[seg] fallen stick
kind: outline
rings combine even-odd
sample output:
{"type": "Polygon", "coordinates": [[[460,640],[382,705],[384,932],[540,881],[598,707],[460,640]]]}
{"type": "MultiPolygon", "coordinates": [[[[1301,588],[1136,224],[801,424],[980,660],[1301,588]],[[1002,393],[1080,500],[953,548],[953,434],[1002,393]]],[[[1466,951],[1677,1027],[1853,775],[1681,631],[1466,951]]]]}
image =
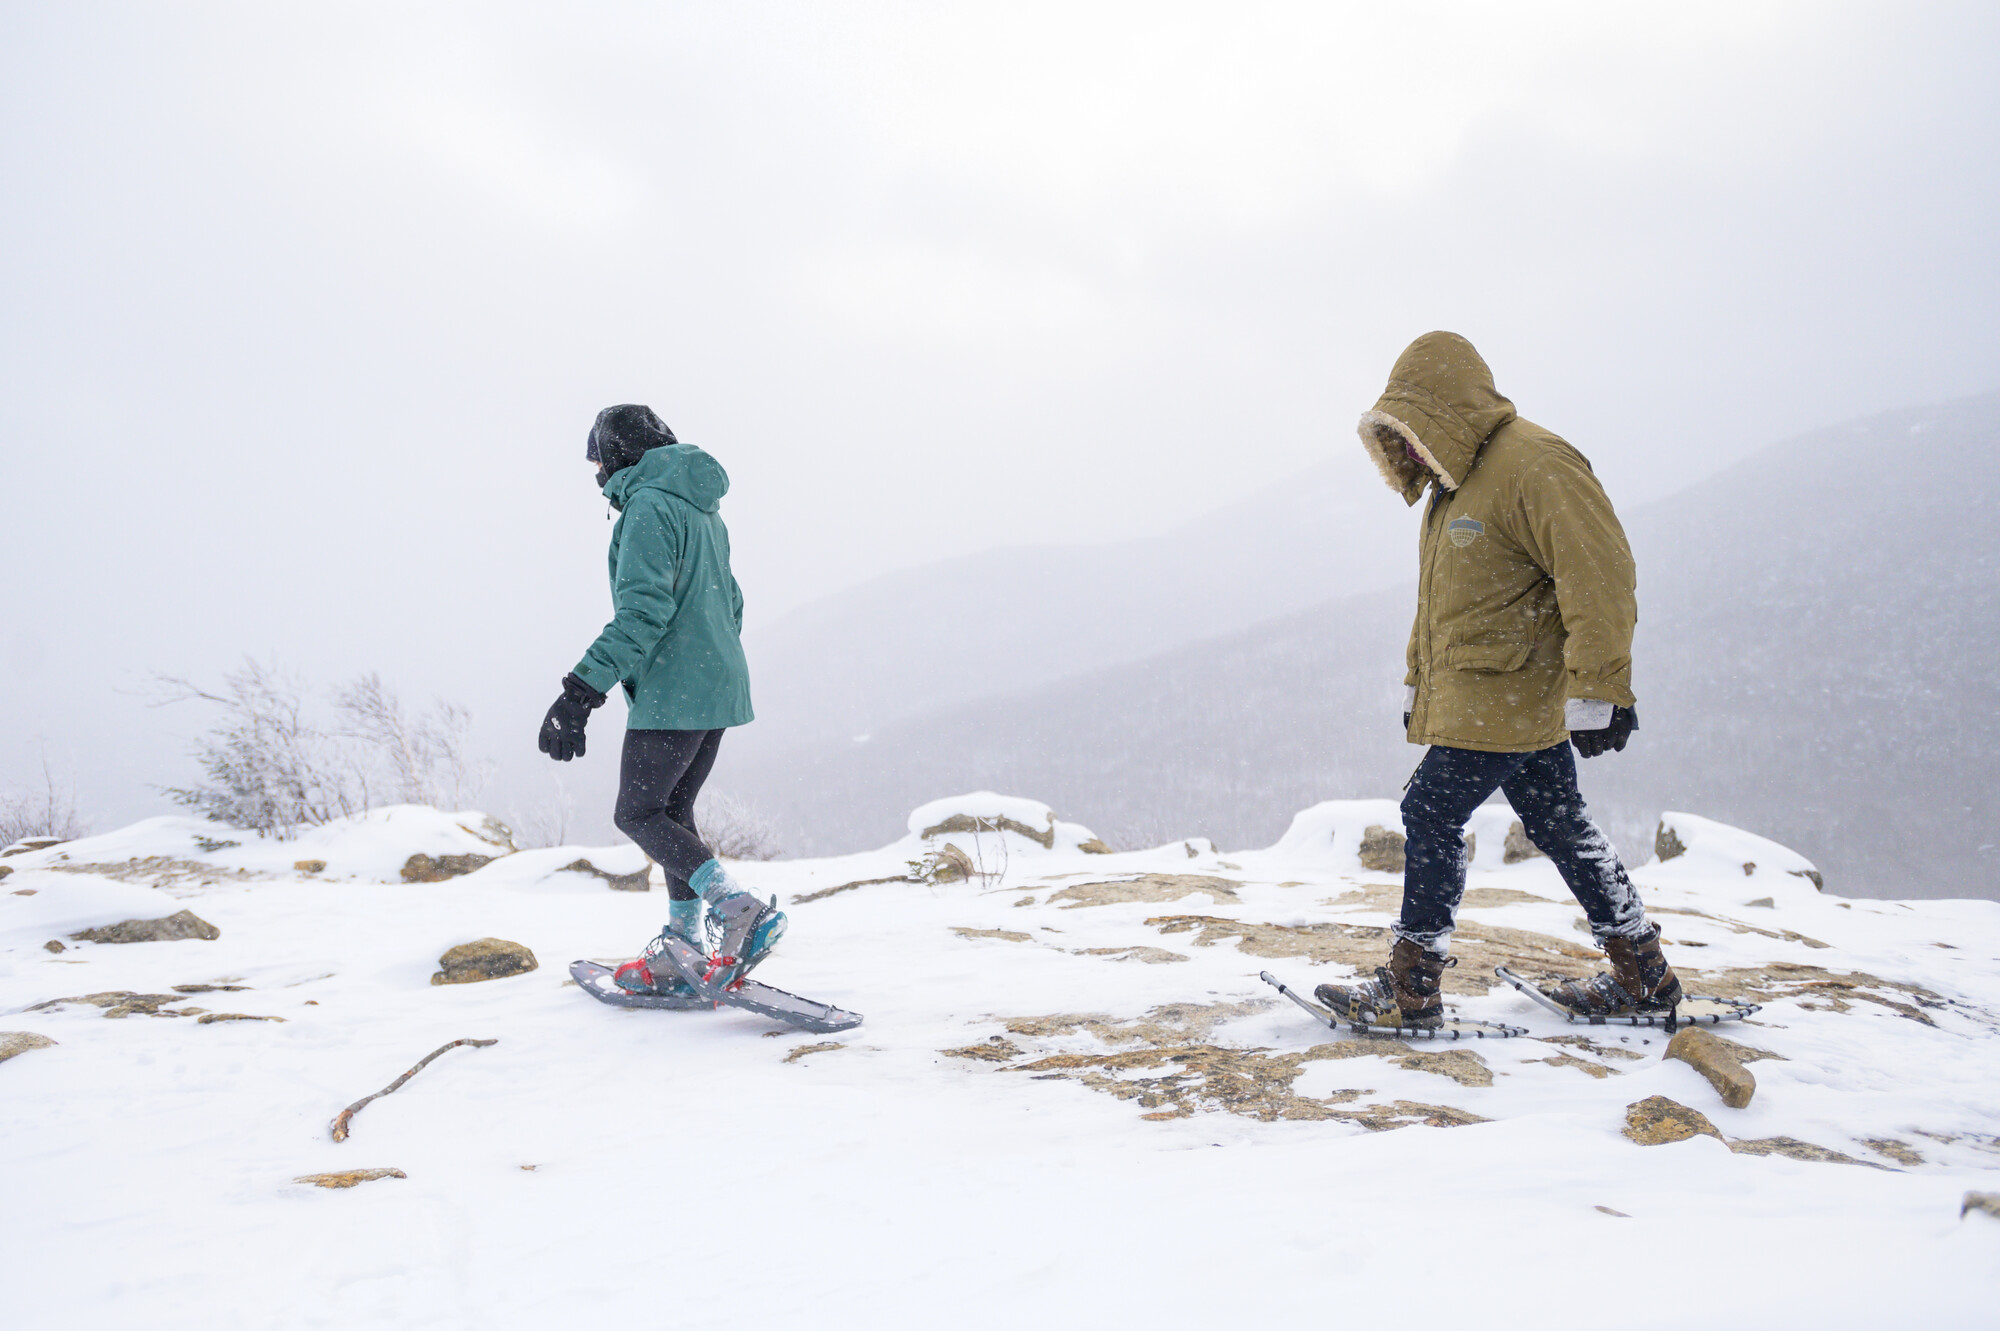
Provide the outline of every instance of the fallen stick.
{"type": "Polygon", "coordinates": [[[332,1140],[337,1143],[347,1139],[350,1121],[357,1112],[376,1099],[394,1092],[441,1054],[461,1045],[484,1047],[497,1043],[497,1039],[482,1039],[464,1038],[450,1042],[427,1055],[382,1090],[361,1099],[340,1112],[330,1125],[332,1140]]]}

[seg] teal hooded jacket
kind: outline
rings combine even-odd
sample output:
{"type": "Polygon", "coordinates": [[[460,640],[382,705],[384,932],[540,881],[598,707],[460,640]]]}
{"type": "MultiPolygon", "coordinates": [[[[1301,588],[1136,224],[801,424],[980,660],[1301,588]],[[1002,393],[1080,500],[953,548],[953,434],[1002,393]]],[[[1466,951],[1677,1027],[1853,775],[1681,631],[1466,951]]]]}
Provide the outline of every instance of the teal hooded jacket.
{"type": "Polygon", "coordinates": [[[705,730],[746,724],[753,719],[747,665],[740,641],[743,598],[731,571],[729,539],[718,505],[730,485],[723,467],[697,446],[677,444],[654,448],[610,478],[603,493],[621,515],[611,534],[609,568],[614,615],[573,671],[580,679],[604,694],[622,682],[628,698],[628,729],[705,730]]]}

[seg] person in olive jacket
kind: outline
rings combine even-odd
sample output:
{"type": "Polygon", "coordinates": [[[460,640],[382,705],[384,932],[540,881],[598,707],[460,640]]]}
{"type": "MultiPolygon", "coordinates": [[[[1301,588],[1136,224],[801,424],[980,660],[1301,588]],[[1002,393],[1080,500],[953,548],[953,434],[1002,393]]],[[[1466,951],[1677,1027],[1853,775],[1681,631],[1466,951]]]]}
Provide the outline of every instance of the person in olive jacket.
{"type": "Polygon", "coordinates": [[[650,408],[626,403],[599,412],[585,449],[607,501],[621,513],[610,540],[609,569],[614,615],[567,677],[541,728],[540,749],[559,762],[584,754],[587,719],[614,686],[622,686],[629,705],[614,823],[664,869],[669,890],[669,922],[638,959],[617,968],[615,982],[633,992],[691,994],[693,990],[659,954],[669,931],[710,956],[704,913],[712,913],[719,927],[708,979],[727,984],[766,957],[784,932],[786,916],[736,885],[696,831],[693,809],[726,729],[753,720],[746,659],[740,642],[743,597],[731,570],[729,537],[718,506],[730,483],[722,465],[699,447],[681,444],[650,408]]]}
{"type": "Polygon", "coordinates": [[[1442,977],[1467,870],[1462,830],[1473,811],[1497,790],[1505,793],[1531,841],[1553,861],[1583,909],[1613,971],[1561,985],[1549,995],[1574,1011],[1597,1016],[1672,1011],[1682,992],[1627,872],[1579,794],[1573,750],[1587,758],[1623,748],[1638,722],[1631,684],[1631,644],[1637,615],[1634,562],[1622,528],[1587,459],[1565,440],[1519,417],[1473,346],[1459,335],[1437,331],[1416,339],[1397,361],[1384,394],[1359,423],[1360,438],[1389,486],[1413,506],[1429,492],[1420,538],[1418,605],[1406,659],[1405,725],[1408,742],[1430,746],[1401,801],[1406,836],[1404,893],[1389,964],[1360,985],[1320,985],[1317,996],[1351,1020],[1424,1029],[1442,1023],[1442,977]]]}

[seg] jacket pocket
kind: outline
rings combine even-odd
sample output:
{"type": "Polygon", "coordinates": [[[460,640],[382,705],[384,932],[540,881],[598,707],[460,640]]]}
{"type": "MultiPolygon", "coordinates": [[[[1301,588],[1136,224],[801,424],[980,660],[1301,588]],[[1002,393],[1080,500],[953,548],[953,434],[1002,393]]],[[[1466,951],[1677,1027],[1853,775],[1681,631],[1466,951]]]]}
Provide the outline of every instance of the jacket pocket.
{"type": "Polygon", "coordinates": [[[1523,667],[1531,654],[1533,641],[1525,636],[1511,634],[1503,636],[1485,636],[1447,645],[1444,662],[1447,667],[1461,670],[1498,673],[1516,671],[1523,667]]]}

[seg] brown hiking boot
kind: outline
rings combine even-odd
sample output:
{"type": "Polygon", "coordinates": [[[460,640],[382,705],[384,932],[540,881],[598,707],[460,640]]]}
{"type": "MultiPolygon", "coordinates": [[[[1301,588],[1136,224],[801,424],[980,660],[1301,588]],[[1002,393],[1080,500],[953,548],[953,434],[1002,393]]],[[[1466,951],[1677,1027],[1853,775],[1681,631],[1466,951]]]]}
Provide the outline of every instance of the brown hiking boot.
{"type": "Polygon", "coordinates": [[[1548,991],[1551,999],[1584,1016],[1621,1016],[1672,1012],[1683,998],[1682,986],[1663,954],[1658,924],[1649,924],[1646,934],[1636,938],[1612,937],[1603,942],[1613,970],[1581,981],[1569,980],[1548,991]]]}
{"type": "Polygon", "coordinates": [[[1442,971],[1456,964],[1456,958],[1440,956],[1411,941],[1398,938],[1394,945],[1388,966],[1377,968],[1374,979],[1343,985],[1328,983],[1317,986],[1314,996],[1344,1022],[1367,1025],[1419,1029],[1436,1028],[1443,1023],[1442,971]]]}

